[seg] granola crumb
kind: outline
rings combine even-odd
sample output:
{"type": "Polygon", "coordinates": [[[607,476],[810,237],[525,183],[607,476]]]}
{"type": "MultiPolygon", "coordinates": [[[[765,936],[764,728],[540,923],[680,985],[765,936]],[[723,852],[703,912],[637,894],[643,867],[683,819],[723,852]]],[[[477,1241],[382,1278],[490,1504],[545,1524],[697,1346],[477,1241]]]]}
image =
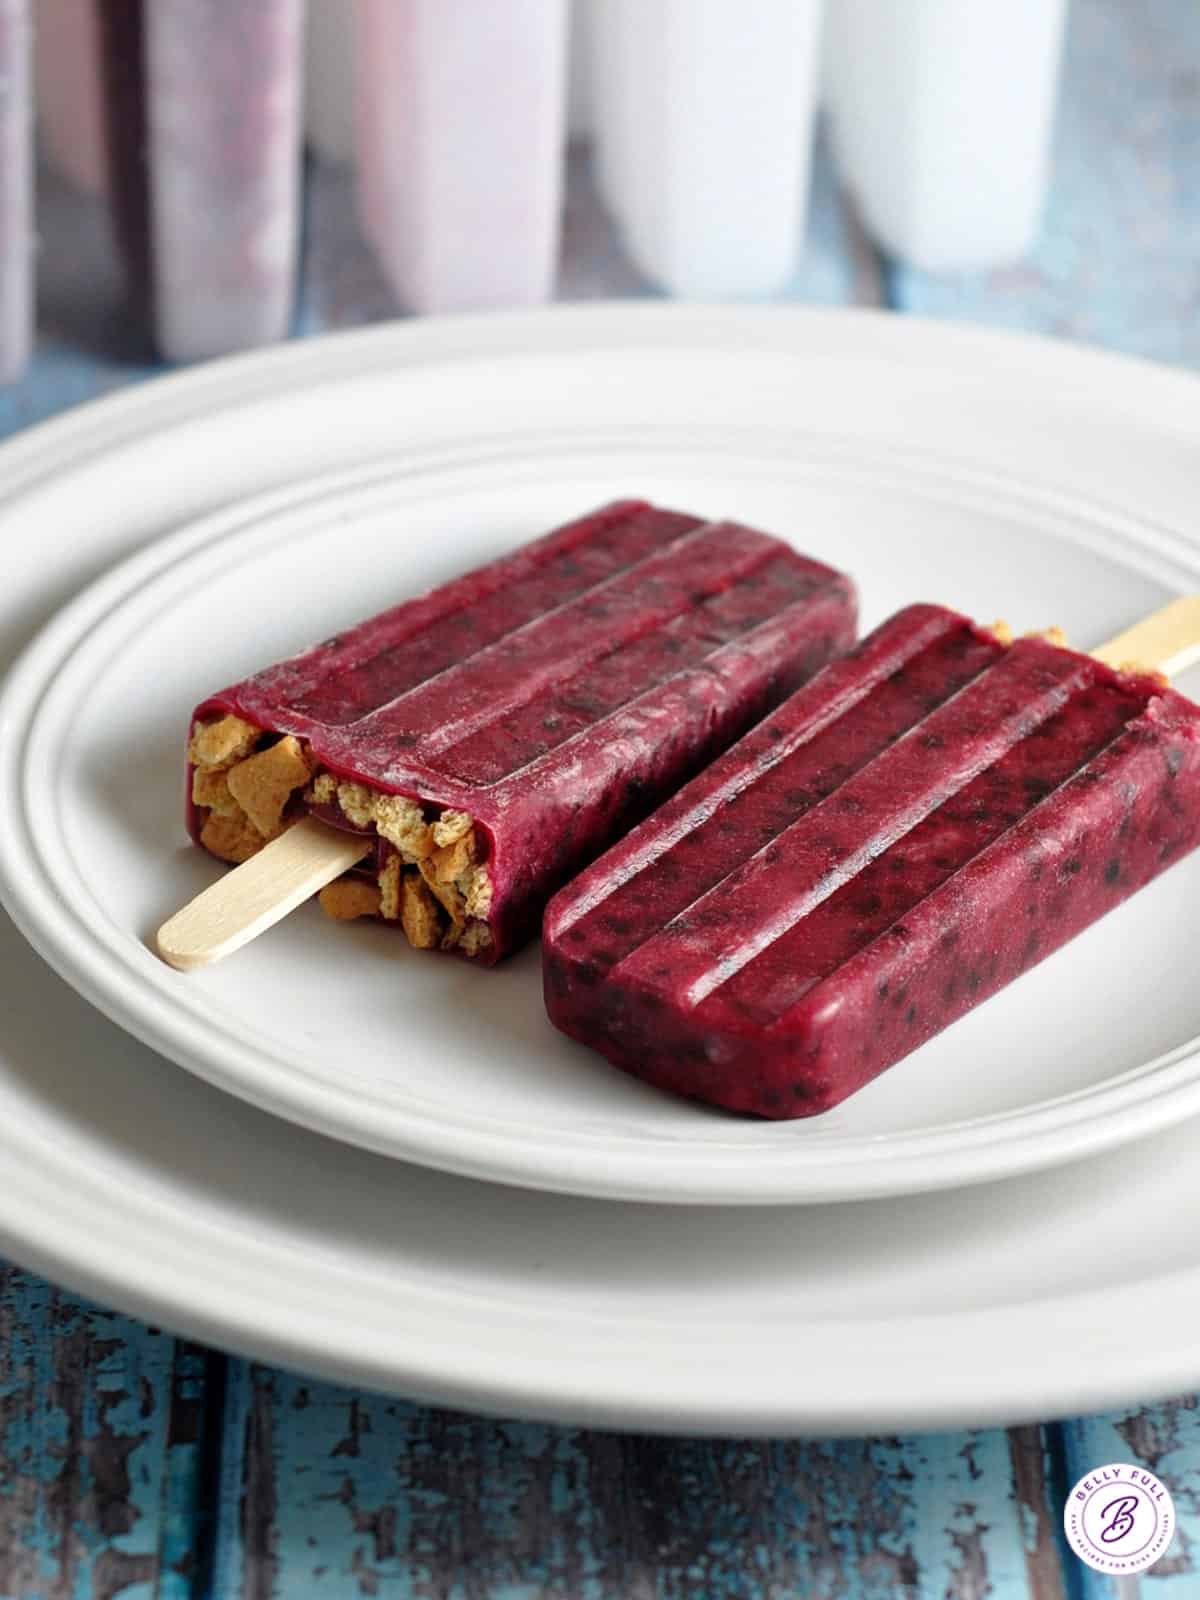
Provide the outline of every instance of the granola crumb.
{"type": "Polygon", "coordinates": [[[395,846],[413,864],[429,853],[432,847],[431,831],[420,806],[414,801],[404,796],[380,795],[375,797],[373,815],[378,833],[395,846]]]}
{"type": "Polygon", "coordinates": [[[466,902],[465,907],[467,916],[473,918],[487,918],[491,910],[493,895],[493,885],[487,867],[477,866],[471,872],[465,885],[466,902]]]}
{"type": "Polygon", "coordinates": [[[401,913],[401,893],[402,863],[400,855],[391,855],[379,873],[380,913],[386,920],[398,920],[401,913]]]}
{"type": "Polygon", "coordinates": [[[1042,630],[1034,630],[1024,637],[1040,639],[1053,646],[1064,649],[1068,648],[1068,640],[1065,631],[1060,627],[1056,625],[1042,630]]]}
{"type": "Polygon", "coordinates": [[[214,811],[209,814],[201,830],[200,841],[211,853],[228,862],[238,864],[247,860],[261,848],[266,840],[240,810],[236,816],[224,816],[214,811]]]}
{"type": "Polygon", "coordinates": [[[197,766],[192,769],[192,800],[196,806],[208,808],[225,817],[236,817],[242,815],[241,808],[229,791],[225,769],[214,769],[197,766]]]}
{"type": "Polygon", "coordinates": [[[486,922],[470,922],[459,940],[460,947],[467,955],[474,956],[491,948],[492,942],[490,930],[486,922]]]}
{"type": "Polygon", "coordinates": [[[999,643],[1004,646],[1011,646],[1014,641],[1013,631],[1008,622],[1002,619],[998,619],[990,625],[990,631],[999,643]]]}
{"type": "Polygon", "coordinates": [[[381,903],[381,892],[379,887],[362,878],[344,876],[327,885],[320,891],[318,896],[322,909],[331,917],[337,920],[351,920],[365,916],[374,916],[379,914],[381,903]]]}
{"type": "Polygon", "coordinates": [[[431,824],[420,802],[406,796],[381,793],[366,785],[318,768],[308,745],[290,734],[256,751],[263,732],[235,716],[194,727],[188,750],[194,767],[193,800],[208,811],[200,837],[204,845],[227,862],[243,862],[298,818],[290,801],[299,790],[310,805],[338,807],[348,823],[362,830],[372,829],[395,848],[378,871],[377,882],[350,873],[323,888],[318,897],[324,911],[338,921],[373,916],[400,922],[411,945],[421,949],[462,947],[469,956],[491,949],[492,939],[486,920],[492,906],[493,886],[487,867],[478,863],[479,843],[471,814],[447,808],[431,824]]]}
{"type": "Polygon", "coordinates": [[[446,810],[435,821],[432,828],[434,844],[439,847],[449,846],[455,843],[473,828],[473,819],[469,813],[457,810],[446,810]]]}
{"type": "Polygon", "coordinates": [[[312,768],[310,759],[298,739],[289,734],[272,746],[241,761],[229,771],[227,781],[230,793],[262,835],[270,839],[280,831],[285,808],[293,792],[304,787],[310,779],[312,768]]]}
{"type": "Polygon", "coordinates": [[[225,768],[249,755],[262,735],[262,729],[229,713],[211,722],[194,724],[188,746],[188,758],[196,767],[225,768]]]}
{"type": "Polygon", "coordinates": [[[434,850],[429,858],[434,876],[439,884],[456,883],[465,876],[472,866],[475,858],[475,842],[473,828],[451,843],[434,850]]]}
{"type": "Polygon", "coordinates": [[[1121,662],[1117,670],[1123,674],[1151,679],[1158,687],[1165,689],[1170,687],[1170,680],[1167,675],[1156,669],[1149,667],[1143,662],[1135,660],[1121,662]]]}
{"type": "Polygon", "coordinates": [[[411,945],[420,949],[435,949],[441,941],[440,920],[438,906],[425,882],[419,875],[410,872],[403,875],[400,888],[401,905],[400,920],[411,945]]]}
{"type": "Polygon", "coordinates": [[[320,805],[332,805],[336,803],[337,797],[337,780],[328,772],[317,773],[305,797],[313,803],[320,805]]]}
{"type": "Polygon", "coordinates": [[[442,906],[457,927],[461,927],[465,920],[465,898],[454,882],[443,882],[438,878],[435,863],[431,857],[419,862],[419,871],[430,892],[442,906]]]}
{"type": "Polygon", "coordinates": [[[371,790],[364,785],[350,781],[343,781],[337,784],[336,796],[338,804],[346,818],[355,826],[365,828],[371,825],[375,818],[377,797],[371,790]]]}

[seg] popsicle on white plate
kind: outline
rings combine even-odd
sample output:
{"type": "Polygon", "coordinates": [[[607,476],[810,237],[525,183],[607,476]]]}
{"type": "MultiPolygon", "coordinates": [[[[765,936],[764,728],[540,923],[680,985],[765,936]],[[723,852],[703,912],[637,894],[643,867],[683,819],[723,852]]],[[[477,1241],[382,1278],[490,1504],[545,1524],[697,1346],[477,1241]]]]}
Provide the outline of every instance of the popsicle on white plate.
{"type": "Polygon", "coordinates": [[[730,1109],[784,1120],[830,1109],[1046,957],[1200,844],[1200,709],[1154,673],[1124,664],[1129,650],[1172,668],[1200,655],[1200,599],[1188,597],[1089,658],[1046,636],[1017,640],[938,605],[910,605],[812,680],[550,901],[543,928],[545,991],[550,1018],[564,1031],[652,1084],[730,1109]]]}
{"type": "Polygon", "coordinates": [[[403,930],[417,948],[445,948],[488,966],[535,934],[545,900],[557,885],[854,638],[856,599],[851,581],[773,537],[739,525],[623,500],[611,504],[204,700],[193,716],[189,744],[189,827],[198,844],[240,867],[161,928],[157,948],[174,965],[188,968],[232,951],[326,884],[321,901],[333,917],[377,916],[403,930]],[[312,849],[328,844],[328,872],[318,872],[312,849]]]}

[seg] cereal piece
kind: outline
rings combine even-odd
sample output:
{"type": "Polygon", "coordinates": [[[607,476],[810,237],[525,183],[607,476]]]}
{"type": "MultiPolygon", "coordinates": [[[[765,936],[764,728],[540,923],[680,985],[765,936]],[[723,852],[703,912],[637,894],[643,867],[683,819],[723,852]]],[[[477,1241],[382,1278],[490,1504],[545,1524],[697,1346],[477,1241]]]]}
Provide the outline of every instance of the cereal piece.
{"type": "Polygon", "coordinates": [[[367,828],[374,822],[377,798],[370,789],[359,783],[348,781],[341,781],[337,787],[337,802],[344,816],[356,827],[367,828]]]}
{"type": "Polygon", "coordinates": [[[380,795],[375,798],[374,819],[378,833],[397,847],[409,862],[414,864],[429,853],[432,846],[430,830],[420,806],[408,797],[393,795],[380,795]]]}
{"type": "Polygon", "coordinates": [[[188,759],[196,766],[220,768],[227,767],[251,754],[263,731],[247,721],[230,714],[209,723],[197,723],[193,728],[188,747],[188,759]]]}
{"type": "Polygon", "coordinates": [[[474,867],[468,876],[464,888],[466,899],[465,909],[468,917],[477,918],[486,918],[490,913],[493,895],[493,887],[491,878],[486,867],[474,867]]]}
{"type": "Polygon", "coordinates": [[[401,881],[403,868],[401,858],[398,854],[390,856],[379,874],[379,884],[381,896],[380,913],[386,920],[396,920],[400,917],[401,907],[401,881]]]}
{"type": "Polygon", "coordinates": [[[298,739],[289,735],[270,747],[238,763],[228,774],[228,789],[260,833],[269,838],[279,833],[285,807],[293,792],[307,784],[311,775],[311,761],[298,739]]]}
{"type": "Polygon", "coordinates": [[[442,847],[451,845],[464,836],[473,826],[473,818],[467,812],[455,810],[445,810],[433,825],[433,837],[435,846],[442,847]]]}
{"type": "Polygon", "coordinates": [[[266,841],[246,816],[240,813],[235,817],[226,817],[214,811],[210,813],[200,833],[200,842],[217,857],[232,863],[240,863],[248,859],[260,849],[266,841]]]}
{"type": "Polygon", "coordinates": [[[337,780],[329,772],[320,772],[314,779],[307,793],[305,798],[315,804],[329,806],[336,804],[337,798],[337,780]]]}
{"type": "Polygon", "coordinates": [[[469,871],[475,859],[475,840],[473,829],[452,843],[434,850],[429,858],[434,877],[439,884],[458,883],[469,871]]]}
{"type": "Polygon", "coordinates": [[[417,873],[406,872],[401,881],[401,901],[400,920],[411,945],[420,949],[434,949],[440,944],[441,930],[439,909],[426,884],[417,873]]]}
{"type": "Polygon", "coordinates": [[[454,882],[441,882],[437,876],[435,865],[430,858],[419,863],[419,870],[431,893],[443,907],[456,925],[461,926],[465,920],[465,898],[454,882]]]}
{"type": "Polygon", "coordinates": [[[351,920],[364,916],[374,916],[379,914],[381,907],[381,892],[378,886],[362,878],[347,876],[335,880],[321,889],[318,896],[322,909],[331,917],[337,920],[351,920]]]}
{"type": "Polygon", "coordinates": [[[489,926],[484,922],[471,922],[466,928],[459,942],[460,947],[467,955],[474,956],[491,948],[492,941],[489,926]]]}
{"type": "Polygon", "coordinates": [[[231,794],[228,787],[225,770],[198,767],[193,768],[192,785],[192,800],[195,805],[208,808],[225,817],[237,817],[242,815],[241,808],[231,794]]]}
{"type": "Polygon", "coordinates": [[[999,619],[992,623],[989,630],[1001,645],[1010,646],[1014,641],[1014,635],[1011,627],[1004,619],[999,619]]]}

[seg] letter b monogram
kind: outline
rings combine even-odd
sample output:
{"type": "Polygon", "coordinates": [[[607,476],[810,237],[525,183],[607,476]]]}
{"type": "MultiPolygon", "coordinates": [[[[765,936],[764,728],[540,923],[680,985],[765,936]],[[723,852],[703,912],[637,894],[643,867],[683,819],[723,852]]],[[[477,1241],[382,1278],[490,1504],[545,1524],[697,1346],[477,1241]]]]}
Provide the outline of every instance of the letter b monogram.
{"type": "Polygon", "coordinates": [[[1103,1509],[1100,1536],[1104,1544],[1112,1544],[1122,1539],[1133,1530],[1134,1522],[1134,1514],[1138,1504],[1137,1496],[1122,1496],[1108,1503],[1103,1509]]]}

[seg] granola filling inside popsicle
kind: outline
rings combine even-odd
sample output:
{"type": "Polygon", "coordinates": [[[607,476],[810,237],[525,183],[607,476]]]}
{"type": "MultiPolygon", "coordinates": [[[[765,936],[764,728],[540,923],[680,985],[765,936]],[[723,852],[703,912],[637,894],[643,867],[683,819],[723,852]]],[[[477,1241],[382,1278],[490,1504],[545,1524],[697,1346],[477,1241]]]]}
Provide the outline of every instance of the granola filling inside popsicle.
{"type": "Polygon", "coordinates": [[[536,932],[545,900],[562,882],[854,639],[856,602],[851,581],[776,539],[746,527],[625,501],[612,504],[206,699],[194,714],[189,737],[189,827],[196,841],[226,862],[244,862],[306,814],[365,837],[363,862],[321,891],[322,905],[336,919],[372,915],[400,927],[416,947],[449,949],[491,964],[536,932]]]}

